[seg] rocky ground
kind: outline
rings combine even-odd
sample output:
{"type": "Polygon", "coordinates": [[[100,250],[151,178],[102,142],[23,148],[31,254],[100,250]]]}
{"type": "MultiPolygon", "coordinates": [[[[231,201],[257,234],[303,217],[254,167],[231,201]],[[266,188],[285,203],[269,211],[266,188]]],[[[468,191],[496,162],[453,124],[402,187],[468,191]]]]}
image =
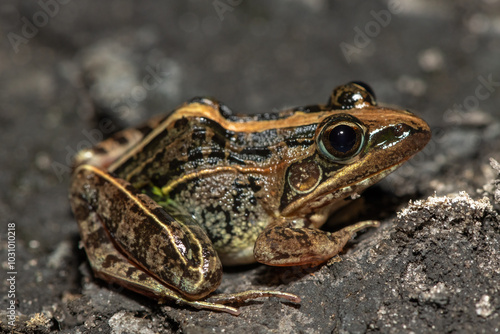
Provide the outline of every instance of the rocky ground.
{"type": "Polygon", "coordinates": [[[45,0],[30,2],[7,0],[0,3],[0,86],[0,222],[0,260],[2,273],[0,327],[4,332],[27,333],[206,333],[210,332],[297,333],[347,333],[498,332],[500,328],[500,192],[499,188],[500,134],[500,2],[493,0],[469,1],[329,1],[319,0],[275,2],[218,0],[201,4],[193,2],[117,1],[91,1],[45,0]],[[245,303],[240,316],[191,309],[168,303],[163,305],[92,277],[67,200],[71,158],[75,152],[124,127],[137,124],[155,114],[169,111],[195,95],[215,96],[237,111],[252,113],[325,102],[334,86],[358,79],[371,84],[380,101],[414,110],[431,125],[433,137],[425,150],[385,180],[365,192],[357,205],[358,219],[381,219],[381,227],[358,234],[338,260],[317,268],[272,268],[259,265],[227,269],[219,292],[235,292],[250,289],[276,289],[301,295],[303,303],[296,305],[271,298],[245,303]],[[12,301],[16,318],[8,319],[12,301]]]}

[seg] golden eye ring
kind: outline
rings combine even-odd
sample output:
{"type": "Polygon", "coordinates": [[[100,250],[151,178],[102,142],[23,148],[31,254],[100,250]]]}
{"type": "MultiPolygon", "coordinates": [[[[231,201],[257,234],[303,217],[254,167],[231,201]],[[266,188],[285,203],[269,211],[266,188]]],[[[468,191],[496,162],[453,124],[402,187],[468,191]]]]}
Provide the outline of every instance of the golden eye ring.
{"type": "Polygon", "coordinates": [[[320,153],[327,158],[335,162],[347,164],[353,160],[360,152],[365,143],[365,128],[358,122],[341,117],[340,119],[335,119],[324,125],[318,136],[317,143],[320,153]]]}

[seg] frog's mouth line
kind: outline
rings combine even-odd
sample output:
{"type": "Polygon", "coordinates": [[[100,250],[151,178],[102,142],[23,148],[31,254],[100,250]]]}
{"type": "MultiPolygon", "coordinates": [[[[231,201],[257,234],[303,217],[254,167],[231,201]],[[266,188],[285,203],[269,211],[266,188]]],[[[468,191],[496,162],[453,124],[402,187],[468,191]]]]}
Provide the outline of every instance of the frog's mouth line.
{"type": "Polygon", "coordinates": [[[326,218],[330,214],[345,204],[343,203],[339,203],[339,201],[355,194],[359,194],[370,186],[378,182],[397,169],[408,160],[406,159],[364,179],[364,180],[339,188],[318,193],[317,189],[310,194],[300,199],[300,204],[294,203],[283,210],[283,216],[295,216],[298,212],[302,216],[309,216],[319,213],[326,218]],[[302,213],[302,209],[306,209],[302,213]],[[318,198],[321,200],[314,200],[318,198]]]}
{"type": "MultiPolygon", "coordinates": [[[[404,161],[389,167],[373,175],[368,177],[363,180],[358,182],[355,184],[348,185],[344,187],[332,192],[338,192],[339,194],[338,198],[345,198],[356,193],[360,193],[372,185],[380,181],[386,177],[400,167],[406,160],[404,161]]],[[[323,196],[327,196],[326,194],[323,196]]]]}
{"type": "MultiPolygon", "coordinates": [[[[313,203],[310,208],[311,210],[308,218],[310,222],[314,227],[319,228],[328,220],[333,213],[349,203],[346,199],[350,196],[357,196],[352,198],[354,199],[360,195],[365,189],[378,182],[400,167],[405,161],[402,162],[387,168],[384,170],[361,181],[355,185],[349,185],[335,191],[336,193],[335,199],[331,199],[330,202],[320,203],[316,207],[313,203]]],[[[327,194],[319,196],[327,197],[329,195],[327,194]]]]}

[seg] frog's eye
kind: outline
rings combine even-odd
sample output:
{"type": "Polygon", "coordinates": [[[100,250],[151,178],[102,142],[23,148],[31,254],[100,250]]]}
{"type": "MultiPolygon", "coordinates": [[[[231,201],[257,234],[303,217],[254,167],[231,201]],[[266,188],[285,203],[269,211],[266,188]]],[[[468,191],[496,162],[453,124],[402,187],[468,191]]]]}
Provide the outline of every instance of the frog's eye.
{"type": "Polygon", "coordinates": [[[351,162],[353,158],[357,156],[364,144],[365,138],[365,133],[364,128],[360,123],[347,120],[337,120],[325,125],[318,136],[317,143],[320,153],[329,159],[341,163],[347,163],[351,162]]]}
{"type": "Polygon", "coordinates": [[[365,83],[358,81],[354,81],[344,85],[340,86],[335,89],[331,95],[329,100],[327,106],[331,107],[335,109],[341,109],[346,110],[354,108],[361,108],[376,105],[375,95],[373,91],[370,86],[365,83]]]}

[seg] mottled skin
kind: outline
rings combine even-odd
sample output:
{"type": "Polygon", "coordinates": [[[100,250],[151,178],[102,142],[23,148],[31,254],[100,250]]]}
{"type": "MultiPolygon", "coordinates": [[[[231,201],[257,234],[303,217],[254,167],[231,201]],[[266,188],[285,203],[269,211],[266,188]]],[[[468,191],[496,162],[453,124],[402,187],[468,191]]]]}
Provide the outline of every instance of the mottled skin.
{"type": "Polygon", "coordinates": [[[166,117],[154,119],[141,128],[127,130],[78,155],[71,191],[71,202],[92,267],[98,276],[116,282],[138,292],[158,298],[171,298],[199,307],[215,309],[237,314],[237,310],[217,303],[272,295],[298,302],[298,297],[277,291],[250,292],[216,298],[216,303],[198,302],[218,286],[222,276],[221,262],[226,265],[250,263],[256,261],[272,265],[284,266],[322,263],[335,256],[356,232],[368,226],[377,226],[376,222],[362,222],[332,234],[318,229],[333,211],[343,204],[346,197],[360,193],[364,189],[384,177],[424,147],[430,137],[429,128],[423,120],[406,111],[377,107],[371,90],[362,84],[351,83],[335,89],[327,104],[303,107],[274,114],[262,114],[253,116],[235,115],[225,106],[211,99],[198,98],[187,103],[166,117]],[[336,135],[345,136],[348,136],[339,142],[336,135]]]}

